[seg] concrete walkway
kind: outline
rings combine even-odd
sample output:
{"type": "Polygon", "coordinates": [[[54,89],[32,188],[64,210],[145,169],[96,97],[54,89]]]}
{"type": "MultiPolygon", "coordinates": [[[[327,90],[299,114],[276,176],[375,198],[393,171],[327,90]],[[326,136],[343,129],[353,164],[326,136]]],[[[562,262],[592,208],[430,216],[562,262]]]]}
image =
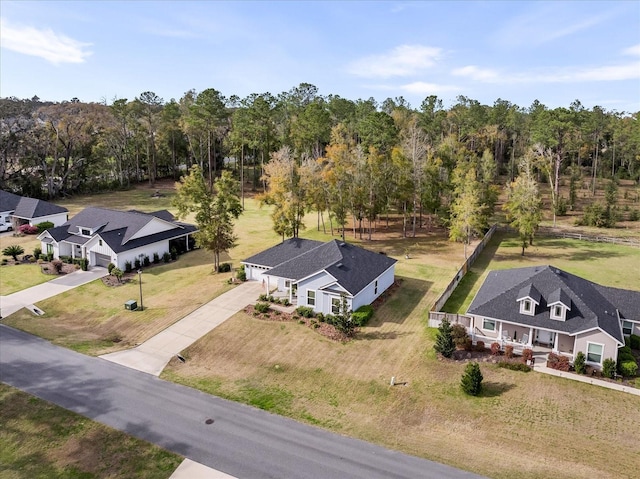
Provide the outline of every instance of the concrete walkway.
{"type": "Polygon", "coordinates": [[[196,462],[186,458],[168,479],[236,479],[235,477],[196,462]]]}
{"type": "Polygon", "coordinates": [[[640,396],[640,389],[626,386],[622,384],[611,382],[594,377],[556,370],[546,366],[546,357],[543,359],[536,357],[534,365],[534,371],[580,382],[586,383],[635,395],[640,396]]]}
{"type": "Polygon", "coordinates": [[[77,287],[108,275],[107,268],[93,266],[89,271],[79,270],[46,282],[6,296],[0,296],[0,316],[4,318],[25,307],[34,310],[34,304],[77,287]]]}
{"type": "Polygon", "coordinates": [[[172,358],[246,306],[256,301],[262,290],[261,283],[256,281],[248,281],[225,293],[199,308],[150,339],[133,349],[106,354],[100,357],[127,367],[158,376],[172,358]]]}

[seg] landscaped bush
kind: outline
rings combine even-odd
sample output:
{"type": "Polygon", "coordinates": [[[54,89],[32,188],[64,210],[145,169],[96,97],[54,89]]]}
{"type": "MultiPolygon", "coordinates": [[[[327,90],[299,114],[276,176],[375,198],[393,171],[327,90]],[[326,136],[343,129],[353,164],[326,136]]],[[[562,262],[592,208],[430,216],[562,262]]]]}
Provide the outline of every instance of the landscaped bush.
{"type": "Polygon", "coordinates": [[[533,353],[532,349],[526,348],[524,348],[522,354],[522,358],[525,363],[528,361],[531,361],[533,358],[533,353]]]}
{"type": "Polygon", "coordinates": [[[237,272],[236,276],[238,280],[244,282],[247,280],[245,268],[245,265],[241,265],[237,272]]]}
{"type": "Polygon", "coordinates": [[[24,224],[19,227],[18,230],[19,233],[27,235],[34,235],[39,233],[38,227],[36,226],[32,226],[28,224],[24,224]]]}
{"type": "Polygon", "coordinates": [[[472,351],[473,349],[473,343],[471,338],[469,337],[468,336],[465,340],[464,344],[463,346],[465,351],[472,351]]]}
{"type": "Polygon", "coordinates": [[[158,264],[160,261],[160,257],[158,253],[156,252],[157,253],[153,253],[153,262],[154,264],[158,264]]]}
{"type": "Polygon", "coordinates": [[[304,306],[300,306],[296,308],[296,312],[301,316],[305,318],[311,318],[315,316],[313,309],[310,307],[304,306]]]}
{"type": "Polygon", "coordinates": [[[145,255],[143,259],[143,264],[146,268],[147,267],[151,264],[149,256],[145,255]]]}
{"type": "Polygon", "coordinates": [[[496,356],[499,355],[501,348],[500,343],[496,342],[493,342],[490,346],[490,350],[492,355],[496,356]]]}
{"type": "Polygon", "coordinates": [[[618,361],[619,363],[625,361],[635,361],[635,357],[630,351],[628,352],[621,349],[618,354],[618,361]]]}
{"type": "Polygon", "coordinates": [[[464,392],[467,394],[475,396],[479,395],[482,389],[482,384],[483,377],[478,363],[472,362],[468,363],[461,379],[461,386],[464,392]]]}
{"type": "Polygon", "coordinates": [[[130,273],[132,270],[132,263],[130,261],[126,261],[125,264],[125,271],[126,273],[130,273]]]}
{"type": "Polygon", "coordinates": [[[107,267],[108,273],[111,274],[112,274],[113,269],[117,266],[115,264],[110,262],[107,267]]]}
{"type": "Polygon", "coordinates": [[[355,325],[359,327],[365,326],[370,319],[373,315],[374,311],[373,307],[369,305],[363,305],[353,312],[351,318],[355,325]]]}
{"type": "Polygon", "coordinates": [[[134,267],[137,271],[138,270],[141,268],[141,260],[136,258],[134,262],[134,267]]]}
{"type": "Polygon", "coordinates": [[[464,348],[467,341],[468,335],[466,329],[463,325],[457,323],[452,326],[452,336],[456,347],[460,348],[464,348]]]}
{"type": "Polygon", "coordinates": [[[171,254],[168,252],[164,252],[163,255],[163,262],[165,263],[169,263],[171,260],[171,254]]]}
{"type": "Polygon", "coordinates": [[[632,377],[637,375],[638,369],[638,363],[634,360],[619,361],[619,373],[623,376],[628,377],[632,377]]]}
{"type": "Polygon", "coordinates": [[[452,333],[452,329],[450,323],[447,319],[443,319],[441,322],[437,332],[434,346],[434,350],[439,353],[446,358],[450,358],[455,350],[455,345],[453,339],[452,333]]]}
{"type": "Polygon", "coordinates": [[[118,279],[118,283],[119,281],[120,283],[124,273],[122,270],[116,267],[115,267],[111,270],[111,274],[118,279]]]}
{"type": "Polygon", "coordinates": [[[553,369],[568,372],[570,368],[569,359],[568,357],[562,355],[558,355],[554,353],[549,353],[547,362],[547,366],[553,369]]]}
{"type": "Polygon", "coordinates": [[[172,247],[170,251],[170,255],[172,260],[176,260],[178,255],[178,252],[176,248],[174,247],[172,247]]]}
{"type": "Polygon", "coordinates": [[[611,358],[608,358],[603,361],[602,372],[603,377],[612,379],[614,377],[616,370],[616,361],[611,358]]]}
{"type": "Polygon", "coordinates": [[[629,336],[629,340],[631,349],[638,350],[640,350],[640,336],[633,334],[629,336]]]}
{"type": "MultiPolygon", "coordinates": [[[[282,301],[282,304],[285,306],[290,306],[291,304],[291,303],[288,298],[284,298],[282,301]]],[[[246,276],[245,274],[245,278],[246,280],[246,276]]]]}
{"type": "Polygon", "coordinates": [[[12,257],[14,261],[18,261],[17,256],[23,254],[24,254],[24,250],[22,246],[18,245],[11,245],[9,246],[8,246],[2,250],[2,254],[5,256],[10,256],[12,257]]]}
{"type": "Polygon", "coordinates": [[[485,350],[485,343],[482,341],[477,341],[476,343],[475,350],[480,352],[484,352],[485,350]]]}
{"type": "Polygon", "coordinates": [[[35,247],[33,251],[33,257],[36,259],[38,259],[42,253],[42,251],[40,247],[35,247]]]}
{"type": "Polygon", "coordinates": [[[223,273],[230,272],[231,270],[231,264],[229,263],[223,263],[218,266],[218,271],[219,273],[223,273]]]}
{"type": "Polygon", "coordinates": [[[268,301],[268,295],[263,293],[264,294],[260,294],[258,298],[259,301],[268,301]]]}
{"type": "Polygon", "coordinates": [[[497,363],[499,367],[517,371],[527,372],[531,372],[531,367],[523,363],[514,363],[506,361],[501,361],[497,363]]]}
{"type": "Polygon", "coordinates": [[[259,302],[254,306],[254,307],[257,312],[262,313],[266,313],[270,310],[270,306],[269,303],[259,302]]]}
{"type": "Polygon", "coordinates": [[[577,374],[586,374],[586,359],[585,354],[581,351],[579,351],[576,355],[574,362],[574,368],[577,374]]]}
{"type": "Polygon", "coordinates": [[[61,255],[60,254],[59,259],[65,263],[69,264],[73,264],[73,260],[75,259],[70,256],[65,255],[61,255]]]}
{"type": "Polygon", "coordinates": [[[60,273],[62,271],[63,263],[61,260],[57,259],[51,262],[51,264],[56,272],[56,273],[60,273]]]}
{"type": "Polygon", "coordinates": [[[505,346],[505,357],[510,358],[512,358],[514,354],[513,351],[514,351],[514,347],[512,345],[509,345],[505,346]]]}
{"type": "Polygon", "coordinates": [[[53,222],[47,221],[36,224],[36,227],[38,231],[38,233],[41,233],[48,229],[52,228],[55,226],[53,222]]]}

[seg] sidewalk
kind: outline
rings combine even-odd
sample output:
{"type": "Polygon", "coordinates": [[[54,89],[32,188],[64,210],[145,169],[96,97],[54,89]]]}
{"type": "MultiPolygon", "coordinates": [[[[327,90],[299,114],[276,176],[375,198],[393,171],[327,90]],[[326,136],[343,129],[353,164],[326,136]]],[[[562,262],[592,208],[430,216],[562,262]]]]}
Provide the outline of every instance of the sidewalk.
{"type": "Polygon", "coordinates": [[[235,477],[188,459],[185,459],[169,478],[170,479],[236,479],[235,477]]]}
{"type": "Polygon", "coordinates": [[[249,304],[254,303],[262,290],[261,284],[256,281],[247,281],[207,303],[140,345],[132,349],[107,354],[99,357],[127,367],[158,376],[172,358],[249,304]]]}
{"type": "Polygon", "coordinates": [[[3,318],[8,316],[25,307],[32,309],[34,304],[100,278],[109,275],[106,268],[93,266],[89,271],[83,271],[79,270],[56,278],[52,280],[26,289],[6,296],[0,296],[0,316],[3,318]]]}

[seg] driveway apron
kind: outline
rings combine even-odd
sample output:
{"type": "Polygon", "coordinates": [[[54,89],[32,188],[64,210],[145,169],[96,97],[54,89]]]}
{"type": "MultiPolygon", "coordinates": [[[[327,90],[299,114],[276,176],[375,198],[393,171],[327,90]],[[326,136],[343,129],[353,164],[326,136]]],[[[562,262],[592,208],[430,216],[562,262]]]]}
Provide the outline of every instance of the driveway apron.
{"type": "Polygon", "coordinates": [[[248,281],[223,294],[202,306],[168,328],[133,349],[106,354],[100,357],[127,367],[151,374],[158,377],[171,358],[175,356],[246,306],[255,302],[262,289],[261,283],[254,281],[248,281]]]}

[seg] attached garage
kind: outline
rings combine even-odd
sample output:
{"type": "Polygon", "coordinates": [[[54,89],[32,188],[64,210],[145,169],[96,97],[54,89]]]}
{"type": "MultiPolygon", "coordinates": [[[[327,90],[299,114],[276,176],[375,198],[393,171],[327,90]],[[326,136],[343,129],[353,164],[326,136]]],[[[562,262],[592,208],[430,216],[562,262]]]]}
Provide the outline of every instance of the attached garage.
{"type": "Polygon", "coordinates": [[[264,275],[268,270],[269,268],[261,266],[251,265],[245,265],[245,271],[247,275],[247,279],[250,280],[262,281],[265,277],[264,275]]]}
{"type": "Polygon", "coordinates": [[[107,267],[111,262],[111,258],[110,256],[98,253],[95,253],[95,264],[96,266],[107,267]]]}

